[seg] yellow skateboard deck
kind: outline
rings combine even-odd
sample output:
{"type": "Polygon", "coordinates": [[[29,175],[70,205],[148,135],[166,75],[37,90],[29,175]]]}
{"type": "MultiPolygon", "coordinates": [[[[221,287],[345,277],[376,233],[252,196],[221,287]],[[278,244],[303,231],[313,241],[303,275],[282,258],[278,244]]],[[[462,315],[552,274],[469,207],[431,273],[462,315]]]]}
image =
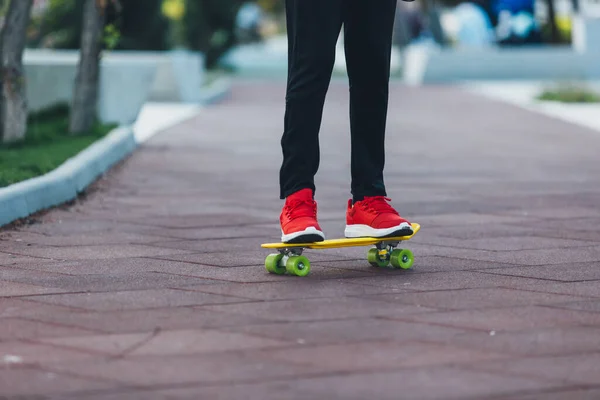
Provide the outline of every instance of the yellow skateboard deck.
{"type": "Polygon", "coordinates": [[[265,267],[269,273],[280,274],[288,273],[299,276],[306,276],[310,271],[310,261],[302,253],[303,249],[326,249],[376,245],[368,251],[367,260],[372,266],[387,267],[390,263],[394,268],[410,269],[414,261],[414,256],[410,250],[396,248],[400,242],[407,241],[414,237],[420,229],[420,224],[412,223],[413,234],[408,236],[380,238],[367,237],[363,238],[341,238],[309,243],[266,243],[261,245],[262,248],[279,250],[279,254],[270,254],[265,260],[265,267]]]}

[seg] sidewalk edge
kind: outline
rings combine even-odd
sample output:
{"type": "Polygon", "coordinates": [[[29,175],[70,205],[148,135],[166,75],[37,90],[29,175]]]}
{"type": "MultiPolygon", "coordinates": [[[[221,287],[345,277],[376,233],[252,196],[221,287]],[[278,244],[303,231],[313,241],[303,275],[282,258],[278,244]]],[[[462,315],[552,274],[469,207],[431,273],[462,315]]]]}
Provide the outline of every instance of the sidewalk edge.
{"type": "Polygon", "coordinates": [[[45,209],[65,203],[75,198],[103,174],[116,164],[129,156],[138,147],[132,126],[121,126],[108,133],[104,138],[100,139],[73,157],[67,160],[56,169],[41,176],[26,180],[0,189],[0,227],[45,209]]]}

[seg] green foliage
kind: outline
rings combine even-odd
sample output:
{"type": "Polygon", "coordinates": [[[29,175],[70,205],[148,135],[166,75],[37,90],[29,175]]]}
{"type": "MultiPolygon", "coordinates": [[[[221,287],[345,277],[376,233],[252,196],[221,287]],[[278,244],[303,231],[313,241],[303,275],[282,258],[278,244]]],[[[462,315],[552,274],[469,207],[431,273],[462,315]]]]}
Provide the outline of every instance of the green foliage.
{"type": "Polygon", "coordinates": [[[600,102],[600,93],[595,92],[584,87],[580,87],[575,85],[566,85],[553,89],[548,89],[542,92],[537,98],[538,100],[547,101],[555,101],[567,103],[596,103],[600,102]]]}
{"type": "MultiPolygon", "coordinates": [[[[106,13],[106,27],[104,41],[107,48],[125,50],[164,50],[168,48],[168,34],[169,22],[161,12],[162,0],[120,0],[122,8],[120,13],[109,3],[106,13]]],[[[49,10],[43,15],[32,21],[32,33],[29,39],[28,46],[38,46],[62,49],[79,49],[82,24],[83,0],[51,0],[49,10]]]]}
{"type": "Polygon", "coordinates": [[[219,57],[232,47],[235,43],[235,20],[238,10],[245,0],[186,0],[186,12],[183,19],[186,41],[190,48],[205,53],[207,67],[210,68],[215,65],[219,57]]]}
{"type": "Polygon", "coordinates": [[[104,36],[103,36],[105,48],[110,49],[115,49],[118,45],[121,38],[121,34],[118,29],[114,24],[110,24],[105,26],[104,31],[104,36]]]}
{"type": "MultiPolygon", "coordinates": [[[[120,0],[122,7],[120,14],[110,5],[107,11],[104,44],[106,48],[118,50],[141,50],[156,51],[167,50],[179,45],[205,53],[208,67],[214,66],[219,57],[235,44],[235,18],[240,6],[246,0],[185,0],[185,12],[182,21],[171,24],[162,11],[163,0],[120,0]]],[[[48,47],[60,49],[79,49],[82,24],[83,0],[51,0],[49,9],[44,15],[33,19],[28,45],[32,47],[48,47]]],[[[277,9],[282,5],[277,1],[272,1],[272,8],[277,9]]]]}
{"type": "Polygon", "coordinates": [[[106,134],[116,126],[112,125],[102,125],[97,123],[89,133],[74,137],[68,134],[68,121],[69,107],[65,105],[60,105],[35,113],[29,114],[28,127],[25,140],[9,145],[0,145],[0,187],[5,186],[50,172],[106,134]]]}

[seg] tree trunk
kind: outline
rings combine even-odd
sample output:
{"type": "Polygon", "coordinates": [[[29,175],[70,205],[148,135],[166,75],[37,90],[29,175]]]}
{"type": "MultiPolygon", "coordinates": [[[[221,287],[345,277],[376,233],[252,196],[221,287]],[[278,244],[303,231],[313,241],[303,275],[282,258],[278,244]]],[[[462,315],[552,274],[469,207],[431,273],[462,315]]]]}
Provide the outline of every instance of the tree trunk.
{"type": "Polygon", "coordinates": [[[2,84],[2,93],[0,103],[0,136],[4,143],[18,141],[25,137],[28,115],[25,80],[22,62],[22,58],[26,40],[26,31],[30,17],[30,13],[33,0],[11,0],[2,31],[1,59],[2,63],[2,70],[1,74],[2,84]]]}
{"type": "Polygon", "coordinates": [[[551,35],[551,43],[556,44],[560,42],[560,34],[556,22],[556,17],[555,8],[553,0],[547,0],[548,12],[548,16],[551,35]]]}
{"type": "Polygon", "coordinates": [[[85,0],[85,5],[83,15],[83,24],[80,49],[80,58],[74,92],[70,121],[70,132],[74,134],[82,133],[90,130],[95,122],[97,115],[97,109],[99,86],[100,64],[100,55],[102,48],[102,35],[104,23],[103,7],[98,0],[85,0]]]}

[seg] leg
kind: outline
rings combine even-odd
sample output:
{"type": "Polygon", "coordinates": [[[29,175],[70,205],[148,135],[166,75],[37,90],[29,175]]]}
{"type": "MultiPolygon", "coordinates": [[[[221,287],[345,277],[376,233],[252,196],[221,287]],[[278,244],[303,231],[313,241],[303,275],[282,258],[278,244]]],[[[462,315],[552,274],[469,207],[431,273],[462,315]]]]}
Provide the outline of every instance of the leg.
{"type": "Polygon", "coordinates": [[[332,71],[335,60],[335,48],[342,24],[342,3],[346,0],[286,0],[286,11],[288,35],[288,76],[284,125],[284,131],[281,141],[283,160],[280,172],[280,199],[285,198],[301,189],[309,188],[314,192],[314,177],[318,169],[320,155],[318,138],[322,117],[324,102],[331,78],[332,71]]]}
{"type": "Polygon", "coordinates": [[[385,158],[385,136],[388,102],[391,50],[396,4],[396,0],[380,0],[369,2],[361,0],[346,0],[344,14],[345,49],[350,88],[351,151],[352,194],[355,201],[360,200],[365,196],[386,196],[386,191],[383,178],[385,158]]]}
{"type": "Polygon", "coordinates": [[[385,154],[385,135],[387,114],[391,48],[396,4],[396,0],[380,0],[369,2],[362,0],[346,0],[344,13],[345,35],[345,46],[350,88],[351,151],[352,199],[348,201],[345,235],[349,237],[384,237],[405,236],[414,233],[411,224],[398,213],[388,202],[383,177],[385,154]]]}

